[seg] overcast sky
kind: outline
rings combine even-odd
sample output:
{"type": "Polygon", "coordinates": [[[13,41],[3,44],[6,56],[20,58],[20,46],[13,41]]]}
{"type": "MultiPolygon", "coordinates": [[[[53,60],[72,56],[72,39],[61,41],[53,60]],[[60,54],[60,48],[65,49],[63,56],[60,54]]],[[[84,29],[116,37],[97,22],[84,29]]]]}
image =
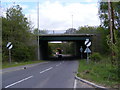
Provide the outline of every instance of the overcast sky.
{"type": "MultiPolygon", "coordinates": [[[[39,18],[40,23],[39,27],[40,29],[53,30],[65,30],[72,27],[72,14],[73,16],[73,28],[79,29],[78,28],[78,27],[87,25],[90,26],[96,26],[100,25],[100,21],[98,15],[98,0],[40,0],[39,3],[39,10],[40,20],[39,18]]],[[[25,2],[26,1],[16,2],[15,0],[15,4],[19,4],[23,9],[23,12],[28,19],[32,22],[32,24],[34,27],[35,29],[37,26],[37,2],[33,0],[28,0],[25,2]]],[[[2,2],[2,7],[4,12],[6,11],[4,10],[12,5],[14,1],[9,0],[5,2],[2,2]]]]}

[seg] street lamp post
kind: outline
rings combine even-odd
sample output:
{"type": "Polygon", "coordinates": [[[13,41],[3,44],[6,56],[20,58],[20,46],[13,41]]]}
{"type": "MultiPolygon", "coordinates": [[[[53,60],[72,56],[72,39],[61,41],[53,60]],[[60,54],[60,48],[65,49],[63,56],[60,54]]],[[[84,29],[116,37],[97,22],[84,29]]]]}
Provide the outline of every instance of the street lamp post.
{"type": "Polygon", "coordinates": [[[38,6],[37,13],[37,20],[38,18],[37,22],[38,34],[38,60],[40,60],[40,53],[39,48],[40,50],[39,43],[39,0],[38,0],[38,4],[37,2],[38,6]]]}
{"type": "Polygon", "coordinates": [[[72,16],[72,30],[73,28],[73,14],[72,16]]]}

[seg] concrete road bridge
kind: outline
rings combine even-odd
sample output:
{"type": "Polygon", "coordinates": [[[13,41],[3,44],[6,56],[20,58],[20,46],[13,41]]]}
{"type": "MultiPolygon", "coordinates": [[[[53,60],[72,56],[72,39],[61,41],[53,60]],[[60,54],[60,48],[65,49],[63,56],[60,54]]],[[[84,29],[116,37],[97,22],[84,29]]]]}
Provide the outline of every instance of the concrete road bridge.
{"type": "MultiPolygon", "coordinates": [[[[47,34],[45,35],[40,35],[39,38],[40,52],[40,59],[43,60],[48,60],[49,59],[48,50],[48,42],[53,41],[71,41],[75,43],[75,47],[74,50],[75,48],[75,53],[74,57],[78,58],[79,56],[80,58],[80,53],[81,55],[80,50],[81,45],[82,46],[84,51],[86,48],[85,44],[84,44],[86,39],[89,39],[92,43],[92,38],[93,34],[56,34],[58,35],[54,34],[47,34]]],[[[86,55],[86,54],[83,55],[85,59],[86,55]]],[[[91,46],[90,47],[91,49],[91,46]]]]}

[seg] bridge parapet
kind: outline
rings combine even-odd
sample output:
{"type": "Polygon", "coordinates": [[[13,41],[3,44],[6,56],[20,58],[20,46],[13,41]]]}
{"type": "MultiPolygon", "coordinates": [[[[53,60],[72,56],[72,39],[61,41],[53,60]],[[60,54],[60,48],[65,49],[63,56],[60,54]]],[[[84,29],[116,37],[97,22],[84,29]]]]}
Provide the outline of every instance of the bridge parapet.
{"type": "Polygon", "coordinates": [[[71,41],[82,40],[91,39],[89,40],[93,39],[91,37],[94,35],[92,34],[47,34],[45,35],[46,34],[38,36],[40,37],[39,40],[50,41],[71,41]]]}
{"type": "Polygon", "coordinates": [[[47,34],[76,34],[76,29],[69,29],[67,30],[41,30],[38,32],[42,35],[47,34]]]}

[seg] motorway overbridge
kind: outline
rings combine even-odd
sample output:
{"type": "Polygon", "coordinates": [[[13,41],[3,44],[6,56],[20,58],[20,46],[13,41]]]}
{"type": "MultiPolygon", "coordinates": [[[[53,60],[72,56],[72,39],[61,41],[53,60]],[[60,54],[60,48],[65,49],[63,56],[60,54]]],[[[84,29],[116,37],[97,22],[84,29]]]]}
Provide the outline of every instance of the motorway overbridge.
{"type": "MultiPolygon", "coordinates": [[[[48,42],[53,41],[71,41],[75,43],[75,53],[74,57],[79,58],[81,53],[80,52],[80,48],[82,45],[84,51],[86,48],[85,44],[84,44],[86,39],[89,39],[92,43],[92,38],[93,34],[56,34],[58,35],[54,34],[49,34],[51,35],[47,34],[49,35],[40,35],[39,38],[40,52],[40,59],[43,60],[48,60],[49,59],[48,50],[48,42]]],[[[85,57],[83,58],[86,58],[86,54],[82,55],[85,57]]],[[[90,47],[91,49],[91,46],[90,47]]]]}

